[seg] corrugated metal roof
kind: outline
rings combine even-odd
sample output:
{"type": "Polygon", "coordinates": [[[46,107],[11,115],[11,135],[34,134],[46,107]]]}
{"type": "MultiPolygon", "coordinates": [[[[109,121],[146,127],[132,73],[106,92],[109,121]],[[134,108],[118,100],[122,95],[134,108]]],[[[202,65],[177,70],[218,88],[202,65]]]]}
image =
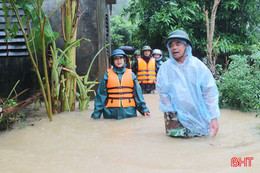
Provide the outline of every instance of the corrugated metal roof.
{"type": "MultiPolygon", "coordinates": [[[[6,34],[6,33],[4,30],[4,28],[6,24],[6,20],[8,20],[4,17],[4,13],[2,9],[2,2],[0,2],[0,58],[3,57],[23,57],[28,56],[27,48],[26,47],[24,38],[22,33],[20,29],[16,37],[11,40],[5,40],[6,34]]],[[[12,18],[7,19],[10,20],[12,24],[13,23],[18,23],[17,19],[13,12],[10,11],[11,15],[12,13],[12,18]]],[[[19,13],[22,17],[24,15],[24,11],[21,9],[19,9],[19,13]]],[[[25,25],[24,27],[27,33],[27,26],[25,25]]]]}

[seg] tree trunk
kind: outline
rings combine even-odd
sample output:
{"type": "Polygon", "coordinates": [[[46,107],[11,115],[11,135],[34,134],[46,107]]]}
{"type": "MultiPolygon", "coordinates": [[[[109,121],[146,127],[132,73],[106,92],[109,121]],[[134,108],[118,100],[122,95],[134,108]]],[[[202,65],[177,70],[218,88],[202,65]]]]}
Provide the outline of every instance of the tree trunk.
{"type": "MultiPolygon", "coordinates": [[[[221,0],[214,0],[214,4],[211,13],[211,18],[209,22],[208,11],[209,10],[205,10],[205,6],[203,6],[203,10],[205,14],[206,19],[207,37],[207,56],[209,67],[213,75],[215,74],[216,69],[215,69],[217,57],[217,55],[213,56],[215,57],[212,56],[214,47],[213,44],[214,33],[215,25],[215,21],[217,9],[219,4],[221,0]]],[[[220,37],[219,37],[216,42],[215,45],[216,45],[220,37]]]]}
{"type": "MultiPolygon", "coordinates": [[[[79,0],[68,0],[66,5],[65,12],[65,29],[63,28],[65,39],[64,37],[65,45],[65,49],[71,45],[76,39],[77,31],[77,27],[80,16],[78,12],[79,4],[79,0]]],[[[66,78],[65,85],[65,90],[63,94],[62,92],[62,111],[68,111],[75,110],[76,92],[76,78],[70,74],[71,73],[65,71],[64,74],[65,80],[66,78]]],[[[66,52],[66,56],[68,61],[66,65],[66,68],[70,69],[72,68],[76,68],[76,48],[77,47],[73,46],[66,52]]]]}

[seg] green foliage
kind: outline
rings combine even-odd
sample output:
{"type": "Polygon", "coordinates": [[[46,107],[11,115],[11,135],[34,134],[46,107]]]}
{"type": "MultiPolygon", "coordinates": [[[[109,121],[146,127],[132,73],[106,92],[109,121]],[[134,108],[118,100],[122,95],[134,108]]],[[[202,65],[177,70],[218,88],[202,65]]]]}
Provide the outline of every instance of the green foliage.
{"type": "Polygon", "coordinates": [[[249,56],[247,55],[241,56],[243,55],[234,55],[230,57],[232,61],[229,65],[228,69],[220,78],[217,82],[220,94],[220,107],[229,107],[239,109],[243,111],[255,111],[260,112],[260,52],[259,50],[249,56]]]}
{"type": "Polygon", "coordinates": [[[0,98],[0,130],[12,129],[13,124],[22,121],[24,118],[25,120],[25,115],[21,112],[17,112],[6,115],[3,115],[2,113],[3,109],[9,108],[10,107],[14,105],[16,105],[16,100],[11,98],[10,100],[9,98],[12,94],[14,91],[16,94],[15,89],[18,84],[20,82],[18,81],[14,86],[10,93],[9,94],[8,98],[0,98]]]}
{"type": "MultiPolygon", "coordinates": [[[[31,32],[29,34],[29,40],[33,39],[35,44],[35,50],[31,41],[30,44],[31,50],[38,52],[42,52],[41,39],[40,23],[38,15],[37,6],[38,4],[34,1],[14,0],[15,3],[24,10],[25,14],[26,15],[22,17],[22,23],[26,25],[26,19],[30,19],[33,25],[33,28],[31,28],[31,32]]],[[[13,16],[12,9],[11,5],[7,4],[3,5],[3,10],[8,20],[5,26],[5,31],[7,34],[5,40],[10,40],[16,36],[19,30],[18,24],[16,23],[11,24],[11,20],[13,16]]],[[[57,38],[60,35],[56,32],[53,32],[52,28],[50,24],[49,20],[46,20],[44,33],[45,37],[45,44],[46,46],[57,38]]],[[[41,10],[41,15],[43,19],[46,16],[42,8],[41,10]]],[[[8,0],[3,0],[3,2],[8,2],[10,1],[8,0]]],[[[40,0],[41,4],[43,3],[43,0],[40,0]]]]}
{"type": "MultiPolygon", "coordinates": [[[[205,15],[203,11],[203,5],[210,13],[213,6],[214,1],[196,0],[191,1],[171,0],[131,0],[128,7],[124,7],[123,15],[129,15],[129,20],[133,23],[138,24],[138,29],[133,34],[133,38],[139,42],[139,45],[149,44],[152,48],[157,48],[166,49],[163,43],[168,33],[175,29],[185,29],[193,42],[193,50],[200,56],[205,56],[206,44],[206,36],[205,15]]],[[[215,38],[221,37],[217,48],[221,58],[234,54],[247,51],[245,48],[260,41],[259,32],[260,15],[259,4],[259,0],[226,0],[220,2],[216,17],[215,34],[215,38]]]]}
{"type": "MultiPolygon", "coordinates": [[[[37,14],[37,13],[34,9],[32,5],[28,4],[27,3],[24,7],[24,10],[25,8],[27,13],[28,18],[30,18],[34,26],[34,28],[32,28],[32,32],[30,32],[29,39],[33,39],[34,37],[35,49],[36,47],[36,52],[42,52],[41,39],[40,22],[38,17],[37,14]],[[35,35],[32,35],[33,34],[35,35]]],[[[45,40],[45,44],[46,46],[53,41],[57,39],[56,38],[60,35],[56,32],[53,32],[52,28],[50,24],[49,20],[47,20],[46,23],[44,30],[45,40]]],[[[44,19],[45,14],[43,10],[42,11],[41,13],[43,17],[44,19]]],[[[31,50],[35,50],[32,47],[34,46],[31,44],[30,43],[31,49],[31,50]]]]}
{"type": "MultiPolygon", "coordinates": [[[[90,98],[89,93],[90,92],[94,92],[95,95],[95,90],[91,89],[99,82],[93,81],[89,81],[89,75],[93,64],[95,60],[102,50],[108,46],[110,45],[108,44],[103,47],[103,48],[99,50],[92,60],[90,64],[89,68],[86,75],[81,78],[78,78],[80,77],[76,75],[77,81],[77,85],[79,89],[79,93],[78,91],[76,95],[77,96],[79,103],[79,107],[80,111],[84,111],[89,105],[90,98]]],[[[76,74],[74,68],[74,74],[76,74]]]]}
{"type": "MultiPolygon", "coordinates": [[[[54,46],[54,50],[52,52],[53,59],[52,72],[52,98],[57,98],[56,101],[53,101],[53,105],[59,107],[59,103],[58,103],[61,86],[60,85],[61,81],[64,84],[63,80],[60,81],[61,75],[61,67],[63,67],[64,63],[70,63],[67,56],[66,57],[66,52],[72,47],[76,47],[80,46],[80,41],[84,40],[90,42],[90,40],[85,38],[81,38],[73,42],[64,50],[59,49],[54,46]],[[58,53],[60,53],[59,57],[58,53]]],[[[82,78],[85,80],[81,80],[83,79],[77,75],[76,71],[72,65],[72,70],[70,71],[70,75],[76,78],[77,82],[77,87],[79,91],[80,92],[76,92],[76,97],[78,98],[79,102],[79,107],[81,111],[85,110],[88,106],[88,104],[90,100],[88,93],[94,91],[90,89],[93,87],[98,83],[94,81],[88,81],[89,74],[94,61],[99,53],[104,49],[102,48],[93,59],[90,65],[87,74],[82,78]]],[[[60,93],[65,94],[65,88],[64,87],[60,93]]],[[[67,104],[68,106],[68,100],[66,100],[67,104]]],[[[70,109],[69,106],[68,109],[70,109]]]]}
{"type": "MultiPolygon", "coordinates": [[[[7,130],[5,129],[9,129],[11,130],[13,125],[16,123],[18,123],[25,119],[25,115],[23,113],[19,112],[17,113],[13,113],[6,116],[0,116],[0,131],[7,130]]],[[[1,107],[1,103],[0,105],[1,107]]]]}
{"type": "Polygon", "coordinates": [[[139,41],[139,45],[143,45],[147,44],[153,47],[164,49],[165,47],[163,43],[168,34],[173,30],[178,28],[185,29],[190,35],[192,39],[193,37],[194,30],[198,30],[197,32],[203,32],[203,26],[201,21],[203,20],[203,13],[200,12],[200,8],[198,4],[194,1],[184,1],[162,0],[158,1],[152,0],[153,1],[146,0],[136,1],[138,0],[133,0],[129,2],[129,7],[124,8],[123,15],[129,14],[130,21],[134,23],[138,23],[138,28],[134,34],[134,38],[139,41]]]}
{"type": "MultiPolygon", "coordinates": [[[[37,16],[38,11],[36,11],[35,6],[38,4],[30,4],[27,2],[21,1],[21,3],[19,4],[25,11],[27,18],[29,18],[32,22],[34,27],[32,29],[33,32],[30,33],[29,39],[30,39],[34,38],[35,48],[36,48],[36,52],[40,52],[42,51],[41,40],[40,21],[38,15],[37,16]],[[32,34],[32,33],[34,33],[33,37],[32,34]]],[[[53,31],[51,26],[49,20],[46,20],[44,31],[45,43],[46,46],[57,38],[59,35],[58,33],[54,32],[53,31]]],[[[45,13],[42,8],[41,11],[41,13],[43,20],[45,16],[45,13]]],[[[31,48],[32,48],[32,44],[30,44],[31,48]]],[[[41,4],[44,1],[42,0],[41,4]]],[[[34,49],[30,49],[33,50],[35,50],[34,49]]]]}
{"type": "MultiPolygon", "coordinates": [[[[2,7],[2,8],[4,12],[4,16],[6,20],[6,22],[4,28],[4,29],[6,33],[5,41],[9,40],[9,41],[13,39],[17,34],[19,30],[18,24],[16,23],[12,23],[13,19],[13,15],[11,12],[9,15],[9,11],[12,9],[10,4],[4,3],[2,7]]],[[[4,0],[3,2],[5,2],[4,0]]]]}
{"type": "Polygon", "coordinates": [[[136,26],[131,24],[130,22],[123,18],[119,16],[114,17],[116,18],[111,18],[111,38],[112,48],[113,50],[121,46],[126,46],[124,45],[132,46],[133,46],[132,40],[133,42],[132,35],[133,32],[136,28],[136,26]]]}

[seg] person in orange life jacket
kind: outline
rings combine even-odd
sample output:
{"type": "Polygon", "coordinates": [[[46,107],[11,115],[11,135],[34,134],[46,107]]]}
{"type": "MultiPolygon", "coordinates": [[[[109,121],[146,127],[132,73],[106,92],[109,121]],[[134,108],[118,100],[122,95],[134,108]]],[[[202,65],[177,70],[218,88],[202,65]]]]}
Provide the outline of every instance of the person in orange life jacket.
{"type": "Polygon", "coordinates": [[[131,64],[131,70],[135,64],[136,62],[137,64],[137,58],[141,58],[141,54],[140,50],[136,50],[134,53],[132,59],[133,57],[131,64]]]}
{"type": "Polygon", "coordinates": [[[156,65],[155,58],[154,58],[151,56],[152,52],[152,50],[150,46],[144,46],[142,49],[142,55],[144,55],[140,58],[137,58],[137,62],[133,67],[132,69],[133,71],[137,76],[139,82],[143,91],[143,93],[151,93],[155,88],[156,78],[156,74],[158,70],[156,65]]]}
{"type": "Polygon", "coordinates": [[[108,72],[105,73],[99,85],[96,96],[95,101],[95,106],[94,111],[91,116],[91,119],[99,119],[102,113],[105,119],[121,119],[135,117],[137,116],[136,110],[138,110],[141,114],[146,116],[150,116],[149,110],[146,105],[145,101],[143,97],[141,88],[136,77],[131,69],[127,69],[126,65],[128,58],[124,51],[120,49],[115,49],[112,53],[110,62],[113,67],[112,69],[108,69],[108,72]]]}

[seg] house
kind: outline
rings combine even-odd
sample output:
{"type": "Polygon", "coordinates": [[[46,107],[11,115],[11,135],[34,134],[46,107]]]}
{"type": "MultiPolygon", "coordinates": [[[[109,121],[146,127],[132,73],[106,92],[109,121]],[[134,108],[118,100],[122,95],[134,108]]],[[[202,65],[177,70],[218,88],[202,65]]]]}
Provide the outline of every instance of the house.
{"type": "MultiPolygon", "coordinates": [[[[77,66],[76,70],[79,75],[84,75],[87,73],[89,65],[91,61],[99,50],[106,44],[110,43],[110,16],[112,4],[116,4],[116,0],[81,0],[79,11],[84,12],[80,19],[77,32],[77,38],[86,38],[92,41],[90,42],[81,41],[81,46],[77,48],[77,56],[76,61],[77,66]]],[[[20,81],[16,88],[18,93],[24,89],[29,88],[34,92],[38,87],[38,82],[29,58],[26,52],[21,52],[21,49],[16,45],[17,51],[11,51],[12,44],[18,44],[4,41],[5,33],[2,27],[0,27],[0,78],[0,97],[7,97],[10,92],[17,81],[20,80],[20,81]],[[10,52],[17,52],[13,54],[10,52]],[[20,51],[20,54],[16,53],[20,51]]],[[[111,46],[109,46],[99,54],[92,68],[90,75],[90,80],[101,79],[109,66],[109,57],[111,50],[111,46]]],[[[56,43],[58,47],[63,48],[63,40],[61,32],[62,29],[61,24],[61,13],[59,11],[50,18],[50,21],[54,31],[60,33],[56,43]]],[[[58,3],[53,0],[45,0],[42,7],[48,16],[59,7],[61,3],[58,3]]],[[[0,1],[0,26],[5,26],[5,21],[4,14],[1,8],[2,5],[0,1]]],[[[21,41],[23,40],[22,35],[17,34],[21,41]]],[[[20,48],[24,47],[24,43],[19,43],[20,48]]],[[[21,11],[20,15],[23,15],[21,11]]],[[[14,18],[14,22],[16,22],[14,18]]]]}

